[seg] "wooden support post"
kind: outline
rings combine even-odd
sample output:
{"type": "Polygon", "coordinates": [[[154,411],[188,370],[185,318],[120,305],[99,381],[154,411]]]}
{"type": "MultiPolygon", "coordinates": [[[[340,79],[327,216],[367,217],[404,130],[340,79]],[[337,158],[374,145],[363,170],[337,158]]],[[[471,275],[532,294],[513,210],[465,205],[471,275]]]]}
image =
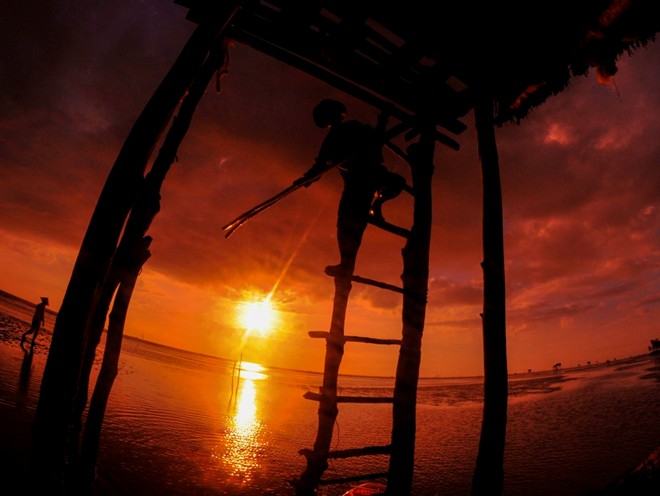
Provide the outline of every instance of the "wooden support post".
{"type": "MultiPolygon", "coordinates": [[[[160,208],[160,191],[167,173],[175,160],[179,146],[189,128],[194,113],[212,78],[216,71],[225,69],[227,61],[226,40],[218,39],[198,73],[182,103],[151,169],[146,177],[140,194],[131,212],[108,275],[106,279],[90,325],[89,334],[76,402],[70,443],[73,448],[78,446],[78,435],[80,431],[83,413],[87,403],[88,391],[91,371],[96,353],[96,349],[100,341],[110,303],[117,288],[126,278],[126,274],[132,267],[133,251],[145,236],[160,208]]],[[[77,453],[71,453],[70,458],[77,459],[77,453]]]]}
{"type": "Polygon", "coordinates": [[[121,266],[124,262],[123,254],[138,240],[145,236],[160,208],[160,191],[165,178],[171,166],[176,159],[178,149],[189,128],[193,115],[213,76],[217,71],[223,69],[227,62],[226,43],[224,39],[218,39],[182,102],[151,169],[145,178],[141,191],[131,212],[128,221],[101,292],[89,330],[89,337],[85,353],[85,361],[81,375],[76,407],[75,420],[79,420],[86,405],[89,378],[96,348],[100,341],[110,303],[120,281],[121,266]]]}
{"type": "Polygon", "coordinates": [[[484,259],[482,263],[484,278],[484,301],[482,318],[483,332],[484,367],[484,404],[481,435],[472,489],[472,496],[496,496],[502,493],[504,476],[504,454],[507,414],[508,379],[506,345],[505,271],[504,264],[502,203],[498,156],[494,131],[492,99],[482,95],[475,106],[475,120],[482,173],[483,191],[483,245],[484,259]]]}
{"type": "Polygon", "coordinates": [[[222,15],[197,28],[133,126],[112,168],[98,201],[84,238],[55,324],[51,346],[44,372],[33,426],[32,465],[39,474],[34,474],[39,493],[56,496],[63,493],[63,482],[67,458],[67,441],[73,415],[88,334],[88,327],[117,246],[121,231],[144,179],[143,175],[151,153],[175,109],[188,89],[199,68],[207,56],[211,44],[233,16],[238,5],[237,1],[228,2],[222,15]]]}
{"type": "Polygon", "coordinates": [[[404,290],[402,324],[402,343],[397,366],[393,408],[392,453],[386,494],[400,496],[411,495],[413,474],[416,426],[416,400],[421,358],[421,342],[424,326],[428,287],[429,259],[432,213],[432,190],[433,160],[435,147],[434,126],[430,121],[423,127],[419,142],[409,147],[408,152],[411,168],[414,193],[414,222],[408,239],[403,251],[403,286],[404,290]]]}
{"type": "Polygon", "coordinates": [[[326,355],[324,369],[324,375],[318,411],[319,422],[316,439],[312,451],[306,454],[307,466],[300,478],[295,482],[296,496],[313,496],[324,472],[327,468],[327,460],[330,449],[336,418],[338,414],[337,401],[337,381],[340,366],[344,352],[344,332],[345,318],[349,295],[352,287],[350,273],[346,276],[335,276],[335,293],[330,333],[326,343],[326,355]]]}
{"type": "Polygon", "coordinates": [[[85,496],[91,493],[92,486],[96,475],[96,463],[102,425],[106,408],[113,384],[118,372],[118,366],[123,338],[125,322],[132,294],[140,271],[150,256],[149,247],[152,240],[149,236],[135,242],[125,260],[124,270],[110,316],[105,349],[101,369],[98,376],[86,423],[81,451],[79,473],[72,474],[67,479],[67,484],[75,488],[74,494],[85,496]]]}

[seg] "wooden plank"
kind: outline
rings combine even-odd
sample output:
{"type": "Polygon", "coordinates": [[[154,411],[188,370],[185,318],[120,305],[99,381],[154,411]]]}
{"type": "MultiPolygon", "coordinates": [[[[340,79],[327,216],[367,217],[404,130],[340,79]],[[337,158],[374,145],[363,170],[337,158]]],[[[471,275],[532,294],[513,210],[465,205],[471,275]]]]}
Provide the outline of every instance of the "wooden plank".
{"type": "Polygon", "coordinates": [[[410,230],[391,224],[384,220],[378,219],[370,215],[368,221],[368,223],[384,230],[405,238],[408,238],[410,234],[410,230]]]}
{"type": "MultiPolygon", "coordinates": [[[[403,294],[418,301],[427,302],[425,297],[406,290],[404,288],[372,279],[353,274],[348,276],[351,281],[364,284],[369,285],[403,294]]],[[[330,266],[325,268],[325,273],[332,277],[339,277],[346,276],[339,270],[337,270],[335,266],[330,266]]]]}
{"type": "Polygon", "coordinates": [[[343,272],[338,267],[334,266],[327,266],[324,271],[328,276],[335,277],[343,277],[348,276],[352,281],[364,284],[369,285],[396,292],[403,294],[405,290],[401,287],[400,287],[387,283],[364,277],[357,275],[352,274],[350,275],[343,272]]]}
{"type": "Polygon", "coordinates": [[[327,458],[340,459],[363,456],[380,455],[388,455],[392,452],[391,445],[384,445],[382,446],[370,446],[359,448],[330,451],[327,458]]]}
{"type": "MultiPolygon", "coordinates": [[[[328,453],[327,458],[340,459],[363,456],[388,455],[392,452],[391,445],[383,445],[381,446],[370,446],[359,448],[355,448],[343,450],[335,450],[328,453]]],[[[314,450],[306,448],[298,450],[298,454],[306,457],[307,458],[314,456],[314,450]]]]}
{"type": "Polygon", "coordinates": [[[323,486],[326,485],[332,485],[344,483],[353,482],[364,480],[373,480],[382,478],[386,478],[389,476],[389,472],[383,472],[379,473],[376,473],[359,475],[348,477],[322,480],[318,483],[323,486]]]}
{"type": "MultiPolygon", "coordinates": [[[[401,345],[401,339],[384,339],[367,337],[346,335],[347,336],[339,336],[340,339],[345,342],[359,342],[369,344],[392,345],[401,345]]],[[[329,332],[325,331],[308,331],[309,337],[316,338],[333,339],[329,332]]]]}
{"type": "MultiPolygon", "coordinates": [[[[374,397],[352,396],[337,396],[337,403],[393,403],[393,397],[374,397]]],[[[314,401],[320,401],[325,398],[322,394],[311,392],[307,392],[302,396],[306,399],[314,401]]]]}

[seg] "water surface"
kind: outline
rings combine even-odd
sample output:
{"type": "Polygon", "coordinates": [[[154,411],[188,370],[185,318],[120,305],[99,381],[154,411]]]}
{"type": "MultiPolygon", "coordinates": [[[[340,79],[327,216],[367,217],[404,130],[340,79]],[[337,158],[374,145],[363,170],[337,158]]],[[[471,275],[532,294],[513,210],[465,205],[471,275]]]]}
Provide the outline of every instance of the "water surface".
{"type": "MultiPolygon", "coordinates": [[[[98,470],[105,494],[177,496],[202,495],[292,495],[287,479],[296,478],[304,468],[304,459],[296,453],[302,448],[311,448],[316,431],[316,403],[302,399],[305,391],[317,391],[322,379],[320,374],[267,368],[244,362],[239,378],[236,362],[182,351],[127,338],[105,419],[98,470]]],[[[577,496],[602,487],[647,456],[660,442],[660,384],[657,364],[648,357],[593,368],[556,373],[527,374],[511,378],[505,466],[505,496],[577,496]]],[[[414,496],[468,495],[480,431],[482,383],[480,378],[423,378],[419,383],[414,496]]],[[[26,358],[17,343],[31,315],[29,306],[11,316],[11,303],[0,298],[0,406],[22,420],[33,417],[49,336],[40,336],[32,363],[20,374],[26,358]]],[[[391,405],[341,404],[332,449],[388,444],[391,427],[391,405]]],[[[392,378],[340,377],[341,394],[379,396],[392,394],[392,378]]],[[[326,475],[333,478],[387,470],[386,459],[375,457],[332,461],[326,475]]],[[[327,487],[326,495],[340,495],[348,486],[327,487]]]]}

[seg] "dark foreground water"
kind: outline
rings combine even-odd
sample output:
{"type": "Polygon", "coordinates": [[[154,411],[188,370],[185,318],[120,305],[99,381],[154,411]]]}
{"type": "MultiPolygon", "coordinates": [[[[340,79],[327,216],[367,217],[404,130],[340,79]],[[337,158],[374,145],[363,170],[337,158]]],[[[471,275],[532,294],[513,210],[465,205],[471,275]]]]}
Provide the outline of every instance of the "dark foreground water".
{"type": "MultiPolygon", "coordinates": [[[[320,374],[270,369],[245,362],[239,380],[234,362],[193,354],[135,340],[126,340],[117,378],[106,413],[99,464],[102,494],[130,496],[292,495],[287,479],[298,477],[305,463],[296,451],[312,446],[316,429],[316,403],[303,399],[304,391],[317,391],[321,381],[320,374]]],[[[575,371],[517,376],[511,378],[505,469],[505,496],[578,496],[602,488],[646,457],[660,442],[660,399],[659,364],[644,356],[637,359],[575,371]]],[[[414,496],[468,495],[480,431],[482,384],[478,378],[422,379],[419,385],[414,496]]],[[[0,426],[0,446],[7,461],[13,454],[5,452],[21,435],[27,445],[29,429],[18,426],[33,418],[49,337],[40,335],[32,363],[27,363],[17,341],[31,316],[32,306],[0,296],[0,406],[6,417],[0,426]]],[[[333,448],[341,449],[390,443],[391,409],[389,405],[341,405],[333,448]]],[[[391,393],[392,379],[356,377],[341,377],[342,394],[376,396],[391,393]]],[[[328,478],[386,470],[386,461],[379,456],[331,462],[328,478]]],[[[348,486],[325,488],[328,496],[342,494],[348,486]]]]}

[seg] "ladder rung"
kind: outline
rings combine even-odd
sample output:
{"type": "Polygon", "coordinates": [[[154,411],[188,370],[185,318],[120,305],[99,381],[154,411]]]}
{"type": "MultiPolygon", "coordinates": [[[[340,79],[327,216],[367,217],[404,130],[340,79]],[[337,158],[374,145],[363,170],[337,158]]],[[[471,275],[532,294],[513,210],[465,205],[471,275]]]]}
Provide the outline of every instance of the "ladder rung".
{"type": "Polygon", "coordinates": [[[387,472],[383,472],[379,473],[376,473],[359,475],[341,478],[327,479],[319,481],[319,484],[323,486],[326,485],[339,484],[364,480],[373,480],[383,478],[387,478],[390,474],[387,472]]]}
{"type": "MultiPolygon", "coordinates": [[[[393,403],[393,397],[375,397],[353,396],[336,396],[337,403],[393,403]]],[[[316,401],[320,401],[325,397],[321,394],[312,392],[307,392],[302,396],[306,399],[316,401]]]]}
{"type": "MultiPolygon", "coordinates": [[[[360,448],[355,448],[343,450],[335,450],[328,453],[326,458],[340,459],[363,456],[380,455],[389,455],[392,451],[391,445],[385,445],[381,446],[371,446],[360,448]]],[[[299,455],[309,458],[314,456],[314,452],[312,449],[304,448],[298,451],[299,455]]]]}
{"type": "Polygon", "coordinates": [[[372,279],[356,275],[354,275],[350,278],[355,282],[356,282],[381,288],[389,290],[403,294],[405,290],[401,287],[397,286],[372,279]]]}
{"type": "Polygon", "coordinates": [[[426,302],[426,298],[419,296],[414,293],[410,291],[406,291],[404,288],[372,279],[356,275],[351,276],[352,281],[381,288],[406,295],[422,301],[426,302]]]}
{"type": "Polygon", "coordinates": [[[360,448],[330,451],[328,454],[328,458],[336,458],[334,459],[374,455],[389,455],[392,451],[391,445],[385,445],[381,446],[371,446],[360,448]]]}
{"type": "Polygon", "coordinates": [[[405,290],[401,287],[397,286],[387,283],[368,278],[353,274],[349,275],[346,274],[337,269],[333,266],[325,267],[325,273],[329,276],[333,277],[337,277],[348,276],[352,281],[385,289],[403,294],[405,290]]]}
{"type": "Polygon", "coordinates": [[[386,221],[375,217],[370,214],[368,218],[368,223],[380,228],[384,230],[403,237],[408,238],[410,235],[410,230],[397,226],[386,221]]]}
{"type": "MultiPolygon", "coordinates": [[[[401,345],[402,340],[398,339],[384,339],[367,337],[355,336],[345,335],[347,336],[341,336],[340,339],[345,342],[358,342],[370,344],[391,345],[401,345]]],[[[309,331],[308,333],[310,337],[315,338],[321,338],[330,339],[335,338],[329,332],[325,331],[309,331]]]]}

